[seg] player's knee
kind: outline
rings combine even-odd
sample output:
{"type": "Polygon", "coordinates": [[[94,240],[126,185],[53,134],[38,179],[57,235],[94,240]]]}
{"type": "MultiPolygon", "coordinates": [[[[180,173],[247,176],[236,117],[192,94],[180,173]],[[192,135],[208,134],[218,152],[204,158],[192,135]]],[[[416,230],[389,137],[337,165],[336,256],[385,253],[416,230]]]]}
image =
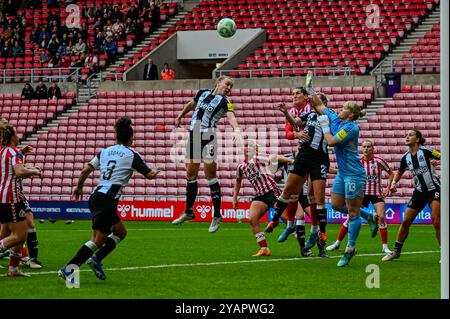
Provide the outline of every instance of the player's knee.
{"type": "Polygon", "coordinates": [[[14,234],[14,239],[15,239],[14,241],[18,242],[20,245],[20,243],[24,243],[26,241],[27,237],[27,232],[19,232],[14,234]]]}
{"type": "Polygon", "coordinates": [[[251,226],[253,228],[257,226],[258,226],[258,222],[259,218],[256,216],[250,216],[249,221],[249,223],[251,226]]]}

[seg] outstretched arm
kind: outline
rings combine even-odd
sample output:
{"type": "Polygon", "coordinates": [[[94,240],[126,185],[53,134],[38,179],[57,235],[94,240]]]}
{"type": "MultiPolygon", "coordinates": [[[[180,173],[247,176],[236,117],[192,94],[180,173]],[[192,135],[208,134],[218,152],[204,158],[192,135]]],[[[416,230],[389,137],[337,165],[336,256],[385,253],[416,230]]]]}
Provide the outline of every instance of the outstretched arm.
{"type": "Polygon", "coordinates": [[[177,127],[180,127],[181,123],[181,121],[187,113],[188,113],[194,110],[196,105],[195,101],[192,99],[191,101],[186,104],[185,105],[183,109],[177,117],[175,122],[175,126],[177,127]]]}

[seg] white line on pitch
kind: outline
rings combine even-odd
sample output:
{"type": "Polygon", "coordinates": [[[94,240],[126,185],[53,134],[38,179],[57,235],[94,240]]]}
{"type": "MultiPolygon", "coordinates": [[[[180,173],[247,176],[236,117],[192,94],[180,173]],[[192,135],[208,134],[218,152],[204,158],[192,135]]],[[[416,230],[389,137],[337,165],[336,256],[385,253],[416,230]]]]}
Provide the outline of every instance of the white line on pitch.
{"type": "MultiPolygon", "coordinates": [[[[139,266],[131,267],[111,268],[103,269],[106,271],[121,271],[128,270],[151,269],[183,267],[209,266],[220,265],[240,264],[251,263],[275,262],[286,261],[301,261],[323,259],[325,258],[320,257],[309,257],[305,258],[297,257],[292,258],[272,258],[262,259],[244,260],[232,261],[210,262],[197,263],[185,264],[165,264],[157,265],[139,266]]],[[[411,252],[402,252],[402,255],[423,254],[427,254],[438,253],[441,251],[413,251],[411,252]]],[[[28,272],[27,274],[34,276],[34,275],[38,275],[57,274],[57,271],[49,271],[45,272],[28,272]]],[[[356,254],[355,257],[363,257],[378,256],[385,255],[382,253],[370,253],[368,254],[356,254]]],[[[334,259],[339,258],[342,256],[331,256],[326,259],[334,259]]],[[[86,269],[80,269],[80,272],[88,272],[92,270],[86,269]]],[[[5,274],[1,274],[0,277],[5,277],[5,274]]]]}

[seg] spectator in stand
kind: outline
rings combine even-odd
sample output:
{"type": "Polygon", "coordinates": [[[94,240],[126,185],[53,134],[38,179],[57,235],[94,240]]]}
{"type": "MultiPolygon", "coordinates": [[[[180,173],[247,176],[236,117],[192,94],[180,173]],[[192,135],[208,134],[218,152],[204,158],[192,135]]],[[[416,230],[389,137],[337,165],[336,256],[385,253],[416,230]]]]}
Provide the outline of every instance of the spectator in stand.
{"type": "Polygon", "coordinates": [[[70,65],[70,67],[75,68],[83,68],[84,66],[84,55],[80,55],[77,60],[72,62],[70,65]]]}
{"type": "Polygon", "coordinates": [[[48,51],[51,56],[55,56],[59,47],[59,44],[57,40],[56,36],[53,36],[48,45],[47,48],[48,51]]]}
{"type": "Polygon", "coordinates": [[[17,13],[17,9],[15,1],[11,0],[7,0],[3,5],[3,11],[2,11],[5,16],[15,16],[17,13]]]}
{"type": "Polygon", "coordinates": [[[123,35],[123,31],[124,27],[123,23],[119,20],[116,20],[112,27],[112,30],[116,39],[122,39],[123,35]]]}
{"type": "Polygon", "coordinates": [[[75,45],[74,52],[75,55],[79,55],[83,53],[86,53],[86,44],[84,43],[82,38],[79,38],[77,44],[75,45]]]}
{"type": "Polygon", "coordinates": [[[62,42],[59,47],[56,53],[60,54],[60,56],[66,56],[67,54],[67,46],[65,42],[62,42]]]}
{"type": "Polygon", "coordinates": [[[153,65],[153,59],[149,57],[148,61],[149,62],[145,65],[143,79],[146,80],[159,80],[158,72],[157,67],[154,63],[153,65]]]}
{"type": "Polygon", "coordinates": [[[96,35],[94,41],[94,48],[98,49],[96,50],[100,50],[102,49],[104,45],[105,39],[103,32],[99,29],[101,28],[96,28],[96,35]]]}
{"type": "Polygon", "coordinates": [[[126,15],[126,19],[136,20],[140,18],[139,10],[136,5],[132,5],[130,9],[128,11],[126,15]]]}
{"type": "Polygon", "coordinates": [[[151,9],[151,15],[152,29],[155,30],[160,27],[161,22],[160,17],[160,7],[156,5],[152,4],[151,9]]]}
{"type": "Polygon", "coordinates": [[[40,62],[42,64],[47,63],[50,59],[50,58],[45,50],[42,50],[39,56],[40,62]]]}
{"type": "Polygon", "coordinates": [[[164,63],[164,66],[162,70],[161,71],[161,80],[174,80],[175,78],[175,74],[173,70],[169,67],[168,63],[164,63]]]}
{"type": "Polygon", "coordinates": [[[12,57],[16,58],[19,57],[23,56],[24,52],[23,48],[19,46],[19,42],[17,41],[15,41],[14,44],[14,46],[12,50],[12,57]]]}
{"type": "Polygon", "coordinates": [[[35,97],[38,99],[48,99],[48,91],[46,85],[41,81],[40,81],[36,88],[35,93],[35,97]]]}
{"type": "Polygon", "coordinates": [[[51,87],[49,88],[48,93],[48,98],[51,99],[55,100],[61,99],[61,91],[57,84],[58,83],[53,83],[51,87]]]}
{"type": "Polygon", "coordinates": [[[131,18],[127,18],[125,25],[125,35],[134,34],[136,30],[136,26],[134,22],[131,18]]]}
{"type": "Polygon", "coordinates": [[[35,92],[30,83],[26,83],[22,91],[21,97],[24,99],[34,99],[35,97],[35,92]]]}
{"type": "Polygon", "coordinates": [[[69,40],[69,44],[67,48],[66,47],[67,53],[67,55],[71,55],[70,56],[74,55],[75,44],[74,44],[73,40],[69,40]]]}
{"type": "Polygon", "coordinates": [[[85,68],[89,68],[91,74],[96,73],[98,68],[98,59],[97,55],[93,54],[92,48],[90,48],[89,51],[88,55],[86,57],[84,62],[84,66],[85,68]]]}
{"type": "Polygon", "coordinates": [[[111,37],[106,38],[106,42],[103,48],[103,52],[108,55],[108,60],[110,61],[114,60],[117,54],[117,47],[115,43],[111,37]]]}
{"type": "Polygon", "coordinates": [[[120,10],[118,6],[116,6],[115,5],[114,10],[111,15],[111,18],[114,20],[123,21],[123,14],[120,10]]]}
{"type": "Polygon", "coordinates": [[[46,49],[49,43],[49,39],[48,38],[47,33],[43,33],[41,42],[40,43],[40,47],[44,49],[46,49]]]}
{"type": "Polygon", "coordinates": [[[11,56],[12,48],[11,50],[10,42],[6,40],[2,42],[4,43],[3,44],[1,50],[1,56],[5,58],[7,58],[11,56]]]}
{"type": "Polygon", "coordinates": [[[56,53],[50,60],[49,64],[48,62],[48,67],[52,68],[56,68],[60,66],[61,58],[60,54],[58,53],[56,53]]]}

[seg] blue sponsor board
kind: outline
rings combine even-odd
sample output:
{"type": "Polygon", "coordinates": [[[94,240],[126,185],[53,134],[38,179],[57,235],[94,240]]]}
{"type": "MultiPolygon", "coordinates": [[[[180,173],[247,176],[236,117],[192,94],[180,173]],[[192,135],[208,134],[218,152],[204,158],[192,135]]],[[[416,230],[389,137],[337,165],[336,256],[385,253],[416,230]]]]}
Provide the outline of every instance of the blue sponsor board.
{"type": "MultiPolygon", "coordinates": [[[[407,208],[407,204],[385,204],[385,208],[386,222],[389,224],[400,224],[403,220],[404,214],[407,208]]],[[[343,212],[336,211],[331,208],[331,204],[327,204],[327,221],[330,223],[342,223],[347,219],[347,214],[341,213],[343,212]]],[[[431,224],[431,208],[427,205],[424,210],[419,213],[414,221],[415,224],[431,224]]],[[[274,209],[269,209],[268,220],[271,221],[275,212],[274,209]]],[[[375,212],[374,208],[371,203],[368,208],[369,212],[373,213],[375,212]]],[[[310,220],[308,216],[304,217],[308,223],[310,220]]],[[[361,218],[363,223],[368,223],[365,219],[361,218]]]]}
{"type": "Polygon", "coordinates": [[[39,219],[43,218],[44,219],[50,218],[55,219],[92,219],[92,214],[88,207],[88,201],[31,201],[29,202],[34,214],[34,217],[39,219]]]}

